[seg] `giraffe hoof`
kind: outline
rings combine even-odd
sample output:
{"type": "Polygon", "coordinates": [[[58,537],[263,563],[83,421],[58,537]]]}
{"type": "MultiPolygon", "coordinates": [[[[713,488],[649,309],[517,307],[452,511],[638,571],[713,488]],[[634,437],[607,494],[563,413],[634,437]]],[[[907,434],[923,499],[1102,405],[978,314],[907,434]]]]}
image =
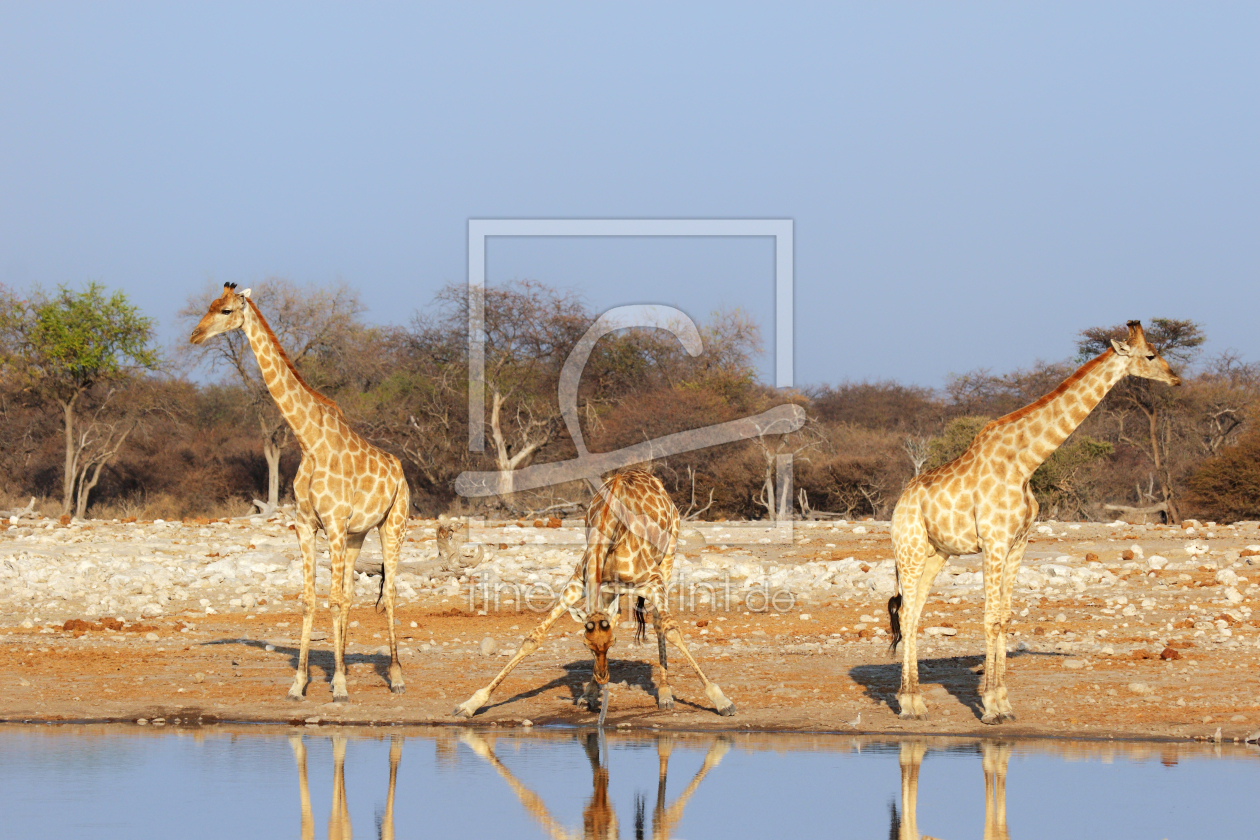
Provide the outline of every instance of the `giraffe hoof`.
{"type": "Polygon", "coordinates": [[[301,692],[297,692],[290,690],[286,695],[286,699],[293,702],[302,702],[305,698],[301,692]]]}
{"type": "Polygon", "coordinates": [[[1002,722],[1002,715],[995,712],[987,712],[981,718],[981,722],[986,725],[996,725],[1002,722]]]}
{"type": "Polygon", "coordinates": [[[339,694],[334,693],[332,698],[332,702],[337,703],[348,703],[350,699],[347,693],[339,694]]]}
{"type": "Polygon", "coordinates": [[[732,702],[725,706],[717,709],[718,714],[725,717],[733,716],[736,712],[736,705],[732,702]]]}
{"type": "Polygon", "coordinates": [[[658,710],[666,711],[674,709],[674,700],[671,694],[664,694],[659,696],[658,697],[658,710]]]}
{"type": "Polygon", "coordinates": [[[405,693],[406,689],[405,685],[401,684],[397,684],[390,687],[391,692],[396,695],[400,695],[405,693]]]}

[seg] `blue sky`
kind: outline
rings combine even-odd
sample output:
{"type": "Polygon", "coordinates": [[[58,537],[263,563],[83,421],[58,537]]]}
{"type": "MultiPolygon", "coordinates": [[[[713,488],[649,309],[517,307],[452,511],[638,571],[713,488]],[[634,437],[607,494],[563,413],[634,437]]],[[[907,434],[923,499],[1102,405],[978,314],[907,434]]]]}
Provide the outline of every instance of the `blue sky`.
{"type": "MultiPolygon", "coordinates": [[[[0,7],[0,282],[17,287],[96,281],[123,289],[160,323],[163,342],[181,336],[173,314],[210,279],[255,285],[273,273],[316,284],[340,277],[362,290],[371,321],[403,324],[446,283],[465,280],[468,218],[792,218],[796,234],[795,379],[799,383],[888,378],[938,387],[949,373],[984,367],[1003,370],[1070,355],[1080,328],[1134,318],[1186,317],[1203,323],[1213,352],[1231,348],[1260,360],[1256,283],[1260,259],[1260,8],[1254,4],[873,4],[837,6],[458,4],[446,9],[384,4],[132,4],[6,4],[0,7]]],[[[719,306],[742,306],[759,318],[773,347],[773,253],[767,239],[744,242],[505,241],[491,246],[489,281],[528,277],[578,290],[597,308],[640,302],[671,303],[699,317],[719,306]]]]}

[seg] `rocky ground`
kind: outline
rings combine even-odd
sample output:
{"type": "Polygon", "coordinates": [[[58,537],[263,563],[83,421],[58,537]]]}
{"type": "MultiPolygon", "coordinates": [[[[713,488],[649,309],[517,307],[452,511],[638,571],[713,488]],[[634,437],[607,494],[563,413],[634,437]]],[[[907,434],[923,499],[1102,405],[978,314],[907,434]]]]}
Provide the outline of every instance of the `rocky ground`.
{"type": "MultiPolygon", "coordinates": [[[[0,528],[0,649],[7,650],[14,672],[0,678],[0,720],[162,721],[166,725],[226,720],[339,723],[453,723],[448,712],[496,673],[568,576],[581,551],[579,522],[493,523],[466,531],[469,542],[439,553],[433,521],[413,521],[402,559],[397,620],[408,693],[395,697],[386,687],[385,619],[372,610],[380,579],[369,576],[380,552],[371,541],[361,557],[349,649],[350,704],[331,704],[327,611],[318,612],[312,683],[302,704],[284,700],[296,660],[301,573],[296,538],[284,516],[214,522],[61,522],[24,518],[0,528]]],[[[886,602],[894,585],[888,522],[795,523],[789,536],[758,523],[704,523],[685,533],[672,601],[696,656],[739,708],[735,718],[717,717],[679,655],[671,658],[676,708],[657,712],[652,692],[655,643],[635,646],[627,622],[614,650],[611,725],[620,727],[960,734],[993,733],[979,723],[977,694],[983,657],[980,557],[957,558],[939,576],[924,613],[921,677],[932,718],[927,722],[900,721],[894,709],[901,664],[888,655],[886,602]]],[[[1017,581],[1008,675],[1018,721],[1000,727],[1009,736],[1212,738],[1240,741],[1260,727],[1256,669],[1260,655],[1260,617],[1251,613],[1260,588],[1260,523],[1189,523],[1189,527],[1047,522],[1038,525],[1017,581]]],[[[572,706],[590,669],[576,626],[565,616],[547,644],[509,677],[474,723],[504,726],[589,722],[593,716],[572,706]]],[[[325,559],[318,590],[326,598],[328,575],[325,559]]]]}

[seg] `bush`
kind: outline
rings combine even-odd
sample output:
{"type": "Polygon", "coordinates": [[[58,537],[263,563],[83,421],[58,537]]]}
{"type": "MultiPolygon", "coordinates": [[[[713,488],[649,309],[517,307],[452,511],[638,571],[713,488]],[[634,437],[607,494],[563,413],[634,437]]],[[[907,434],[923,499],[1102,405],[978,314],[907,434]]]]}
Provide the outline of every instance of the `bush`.
{"type": "Polygon", "coordinates": [[[1260,426],[1253,426],[1235,445],[1202,462],[1189,478],[1190,495],[1186,502],[1196,514],[1204,518],[1224,522],[1248,519],[1260,519],[1260,426]]]}

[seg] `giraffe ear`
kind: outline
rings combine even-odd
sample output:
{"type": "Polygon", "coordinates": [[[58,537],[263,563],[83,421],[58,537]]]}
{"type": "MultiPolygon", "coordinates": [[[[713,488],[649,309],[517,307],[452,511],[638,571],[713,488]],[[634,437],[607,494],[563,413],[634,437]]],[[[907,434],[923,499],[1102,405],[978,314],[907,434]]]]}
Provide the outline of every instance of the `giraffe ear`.
{"type": "Polygon", "coordinates": [[[242,297],[249,298],[251,294],[252,289],[248,288],[238,292],[238,295],[242,297]]]}
{"type": "Polygon", "coordinates": [[[1131,348],[1127,343],[1112,339],[1111,342],[1112,346],[1117,354],[1123,356],[1127,356],[1131,355],[1131,348]]]}
{"type": "Polygon", "coordinates": [[[575,607],[570,607],[568,611],[571,618],[579,624],[585,624],[587,620],[587,614],[574,606],[575,607]]]}

